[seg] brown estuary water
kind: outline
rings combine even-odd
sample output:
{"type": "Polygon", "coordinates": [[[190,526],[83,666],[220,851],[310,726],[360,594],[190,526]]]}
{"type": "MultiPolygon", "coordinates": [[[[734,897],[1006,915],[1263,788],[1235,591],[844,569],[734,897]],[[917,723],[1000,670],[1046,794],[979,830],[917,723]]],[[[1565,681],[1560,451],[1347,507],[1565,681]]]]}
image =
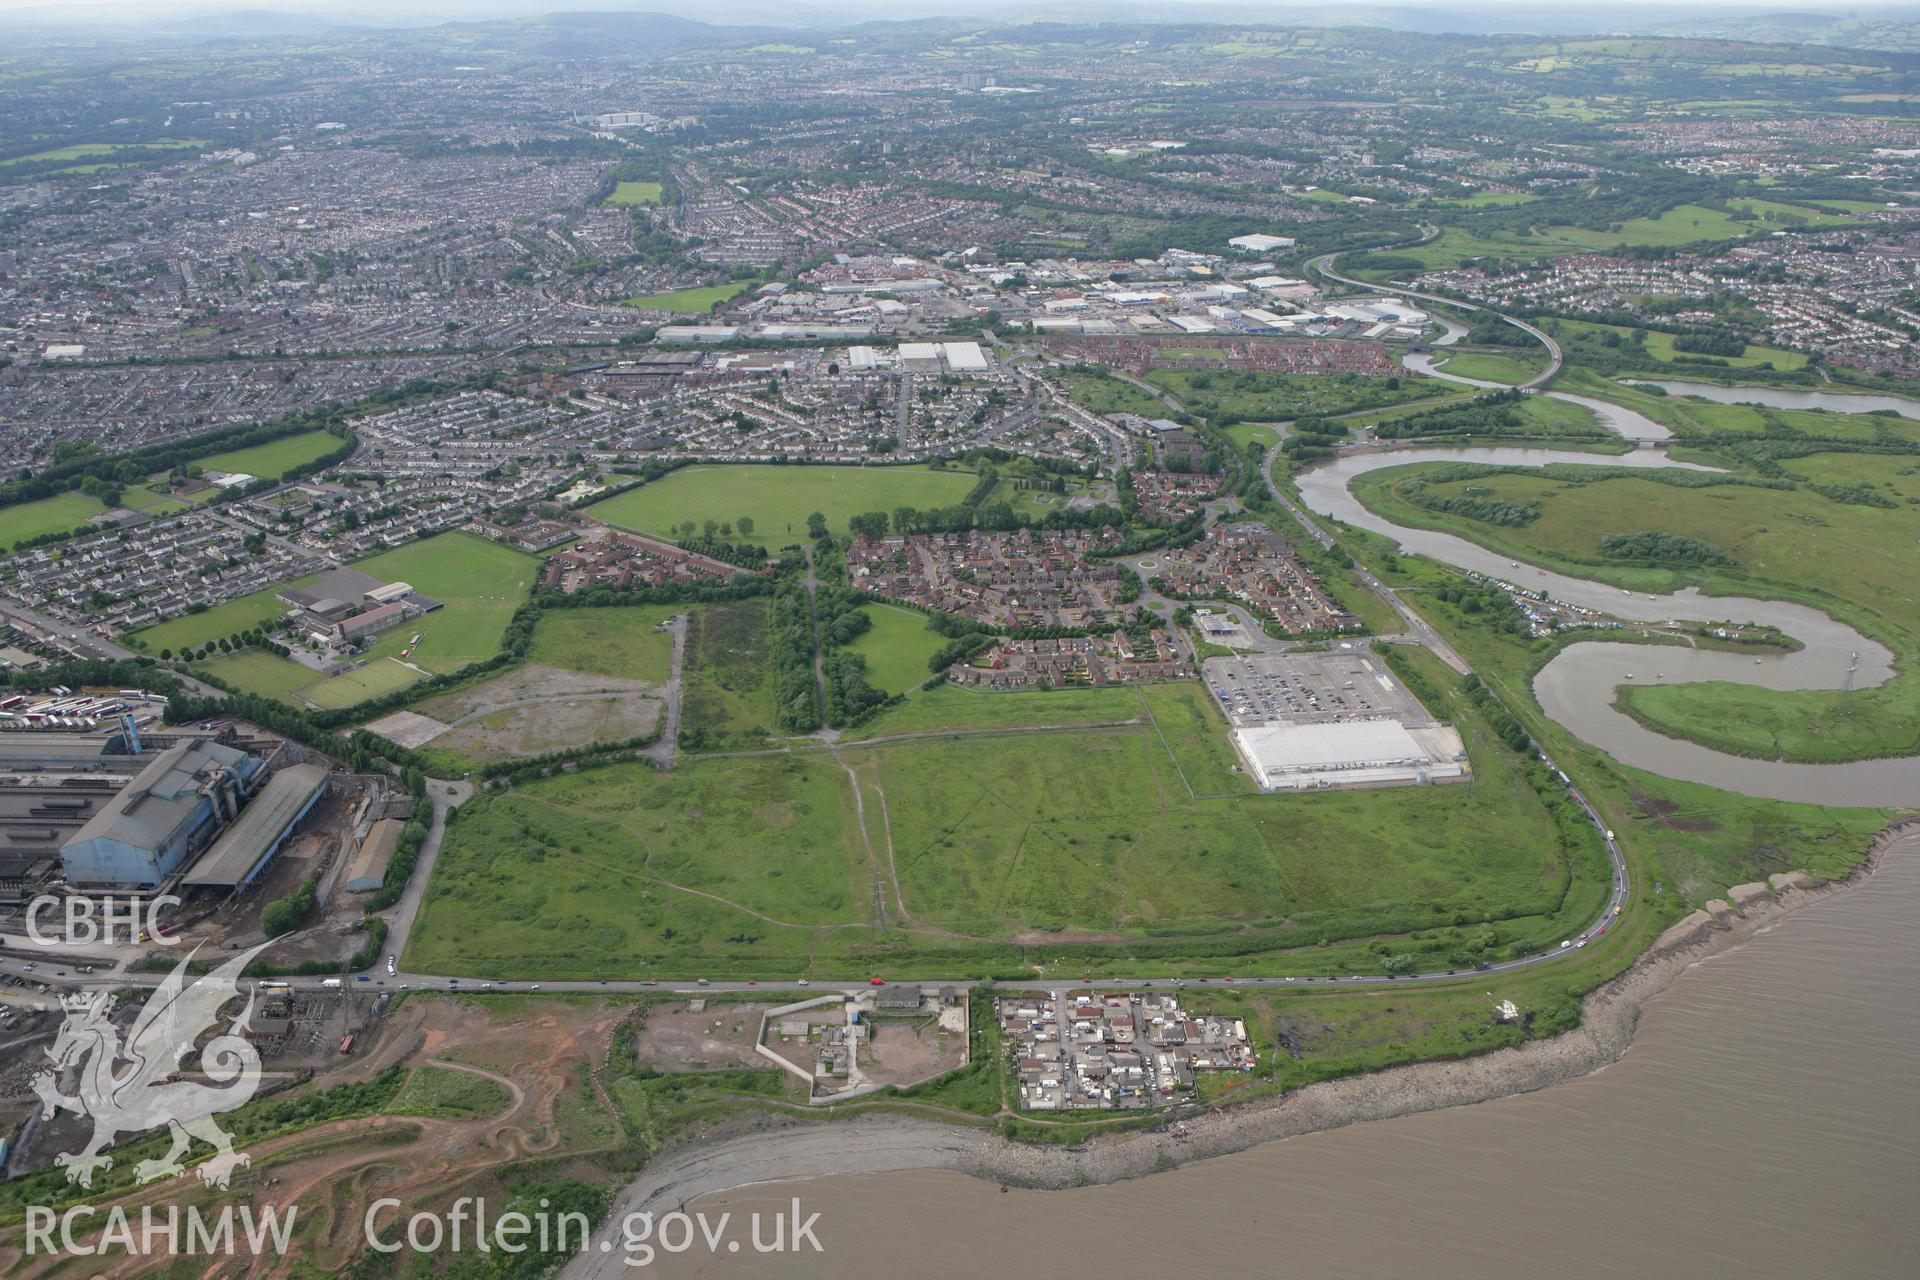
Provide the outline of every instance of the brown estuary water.
{"type": "Polygon", "coordinates": [[[1920,877],[1920,841],[1897,843],[1880,871],[1853,889],[1790,914],[1751,943],[1697,965],[1650,1002],[1628,1055],[1600,1072],[1541,1092],[1297,1138],[1127,1183],[1055,1192],[1009,1191],[951,1172],[869,1174],[749,1188],[695,1202],[710,1214],[784,1210],[794,1196],[819,1217],[819,1256],[662,1255],[649,1270],[673,1276],[831,1276],[839,1280],[933,1280],[1022,1275],[1341,1277],[1576,1277],[1909,1278],[1920,1268],[1920,877]]]}

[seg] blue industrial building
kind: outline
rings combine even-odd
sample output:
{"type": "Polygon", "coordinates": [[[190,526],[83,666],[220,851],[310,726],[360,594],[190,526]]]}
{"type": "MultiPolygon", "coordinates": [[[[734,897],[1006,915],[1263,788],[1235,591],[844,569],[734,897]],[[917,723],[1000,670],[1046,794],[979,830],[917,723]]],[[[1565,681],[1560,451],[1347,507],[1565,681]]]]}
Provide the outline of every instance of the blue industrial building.
{"type": "Polygon", "coordinates": [[[155,889],[211,844],[222,829],[234,820],[262,779],[263,763],[242,751],[203,739],[167,747],[64,844],[61,855],[65,877],[73,887],[155,889]]]}

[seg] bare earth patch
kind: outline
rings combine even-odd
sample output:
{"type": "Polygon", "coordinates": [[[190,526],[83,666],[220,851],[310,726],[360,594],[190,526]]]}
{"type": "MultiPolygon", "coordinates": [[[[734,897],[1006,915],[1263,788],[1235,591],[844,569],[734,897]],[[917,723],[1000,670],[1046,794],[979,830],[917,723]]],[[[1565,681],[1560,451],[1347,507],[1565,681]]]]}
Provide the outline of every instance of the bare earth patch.
{"type": "Polygon", "coordinates": [[[664,1071],[708,1070],[766,1064],[753,1052],[763,1005],[719,1003],[708,1006],[703,1012],[692,1012],[686,1004],[650,1008],[636,1035],[636,1056],[639,1063],[664,1071]]]}
{"type": "Polygon", "coordinates": [[[484,762],[532,756],[599,743],[622,742],[649,734],[659,722],[664,703],[650,696],[631,694],[581,700],[539,703],[484,713],[438,738],[434,745],[473,760],[484,762]]]}
{"type": "Polygon", "coordinates": [[[566,696],[653,691],[657,686],[637,680],[580,673],[560,668],[529,664],[452,693],[423,702],[415,710],[451,724],[477,712],[491,711],[513,703],[566,696]]]}
{"type": "Polygon", "coordinates": [[[366,725],[367,730],[403,748],[412,749],[420,748],[447,731],[449,726],[444,722],[410,711],[397,711],[366,725]]]}

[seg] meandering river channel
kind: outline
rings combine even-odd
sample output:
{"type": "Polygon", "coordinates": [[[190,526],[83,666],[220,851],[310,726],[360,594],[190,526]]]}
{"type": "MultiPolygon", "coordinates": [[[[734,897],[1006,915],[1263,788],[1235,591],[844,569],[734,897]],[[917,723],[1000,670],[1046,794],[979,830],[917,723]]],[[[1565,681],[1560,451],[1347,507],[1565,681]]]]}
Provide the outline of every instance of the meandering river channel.
{"type": "Polygon", "coordinates": [[[1875,687],[1892,676],[1892,655],[1884,646],[1822,612],[1797,604],[1733,596],[1706,596],[1693,589],[1654,597],[1517,563],[1457,535],[1400,526],[1366,509],[1349,490],[1356,478],[1380,469],[1429,462],[1538,467],[1554,463],[1654,469],[1691,466],[1649,449],[1612,457],[1544,449],[1435,447],[1346,455],[1299,475],[1301,502],[1315,512],[1397,539],[1404,548],[1577,605],[1600,609],[1629,621],[1751,622],[1776,627],[1804,645],[1795,653],[1757,658],[1728,652],[1595,641],[1571,645],[1540,671],[1533,686],[1545,712],[1585,741],[1625,763],[1657,774],[1756,796],[1814,803],[1880,807],[1920,804],[1920,759],[1901,758],[1828,765],[1792,764],[1734,756],[1652,732],[1612,706],[1619,685],[1727,680],[1778,690],[1830,689],[1875,687]]]}

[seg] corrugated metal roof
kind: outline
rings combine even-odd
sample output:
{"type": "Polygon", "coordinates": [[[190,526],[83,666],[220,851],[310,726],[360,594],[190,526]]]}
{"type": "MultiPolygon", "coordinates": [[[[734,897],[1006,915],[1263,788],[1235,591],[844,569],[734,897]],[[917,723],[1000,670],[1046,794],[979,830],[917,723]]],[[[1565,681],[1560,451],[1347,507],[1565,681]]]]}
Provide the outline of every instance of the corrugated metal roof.
{"type": "Polygon", "coordinates": [[[226,831],[194,865],[182,882],[185,887],[237,887],[245,880],[325,784],[327,776],[325,768],[304,763],[284,768],[275,774],[226,831]]]}
{"type": "Polygon", "coordinates": [[[406,824],[399,819],[383,818],[372,825],[365,840],[361,844],[340,885],[348,892],[365,891],[355,889],[356,882],[367,881],[377,886],[384,878],[386,868],[397,847],[399,837],[406,824]]]}
{"type": "Polygon", "coordinates": [[[238,781],[248,773],[245,752],[208,741],[194,741],[166,748],[74,836],[69,845],[105,838],[138,848],[156,849],[167,842],[190,817],[197,803],[201,787],[215,772],[231,772],[238,781]]]}

